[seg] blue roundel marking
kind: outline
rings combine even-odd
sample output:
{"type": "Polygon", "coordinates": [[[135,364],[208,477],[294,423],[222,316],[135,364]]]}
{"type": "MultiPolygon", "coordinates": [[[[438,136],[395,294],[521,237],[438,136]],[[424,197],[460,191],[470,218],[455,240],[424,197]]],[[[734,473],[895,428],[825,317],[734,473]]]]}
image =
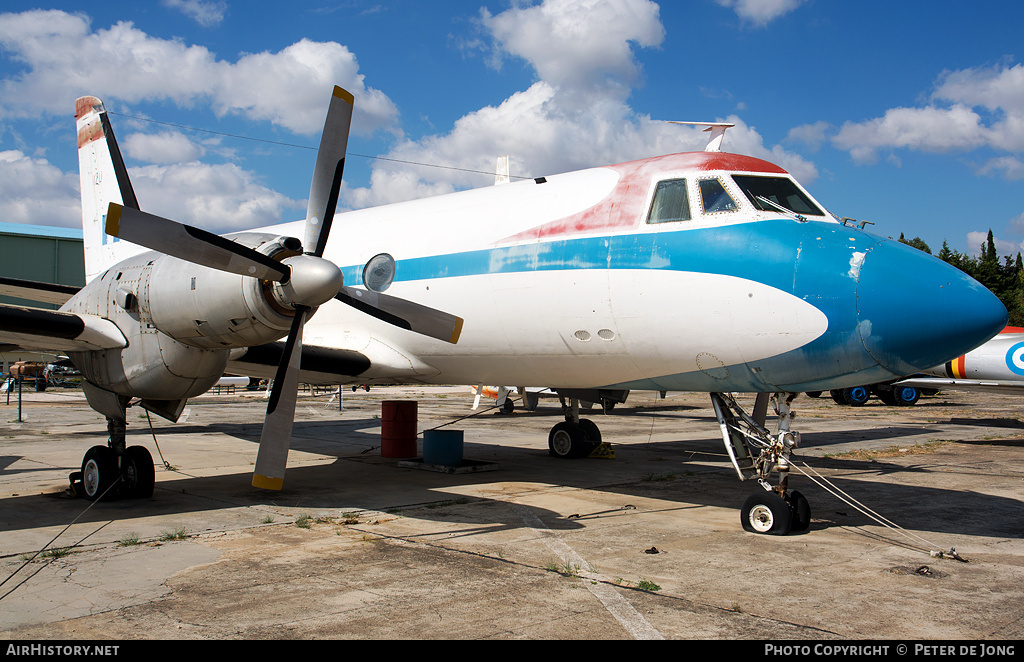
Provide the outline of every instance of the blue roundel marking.
{"type": "Polygon", "coordinates": [[[1006,364],[1009,370],[1015,374],[1024,376],[1024,341],[1013,345],[1006,353],[1006,364]]]}

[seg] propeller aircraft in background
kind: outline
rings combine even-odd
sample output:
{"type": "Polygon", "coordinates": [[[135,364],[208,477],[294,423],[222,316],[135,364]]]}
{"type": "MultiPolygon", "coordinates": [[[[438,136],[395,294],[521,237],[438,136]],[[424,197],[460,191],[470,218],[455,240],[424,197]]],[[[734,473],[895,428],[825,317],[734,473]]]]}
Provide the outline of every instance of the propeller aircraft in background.
{"type": "Polygon", "coordinates": [[[85,495],[95,500],[119,479],[122,497],[152,494],[153,463],[145,449],[125,446],[126,407],[135,403],[173,422],[188,399],[207,391],[225,372],[274,379],[253,480],[256,487],[282,489],[298,384],[517,384],[550,388],[565,399],[564,416],[549,432],[549,453],[556,458],[581,457],[603,441],[597,425],[580,416],[580,402],[600,402],[631,390],[710,392],[736,472],[761,485],[742,507],[741,520],[747,531],[778,534],[809,526],[809,505],[799,493],[788,489],[788,459],[800,436],[790,428],[792,394],[894,379],[949,360],[986,341],[1006,324],[1006,310],[994,295],[962,272],[924,253],[837,220],[782,168],[760,159],[718,151],[725,128],[715,124],[709,149],[577,171],[335,215],[354,99],[336,87],[316,160],[306,221],[219,236],[141,211],[102,104],[92,96],[78,99],[77,111],[87,283],[56,311],[0,307],[0,342],[64,350],[83,374],[89,404],[107,418],[111,442],[88,450],[82,468],[85,495]],[[750,414],[737,404],[733,392],[759,393],[750,414]],[[777,432],[765,428],[770,396],[780,419],[777,432]]]}

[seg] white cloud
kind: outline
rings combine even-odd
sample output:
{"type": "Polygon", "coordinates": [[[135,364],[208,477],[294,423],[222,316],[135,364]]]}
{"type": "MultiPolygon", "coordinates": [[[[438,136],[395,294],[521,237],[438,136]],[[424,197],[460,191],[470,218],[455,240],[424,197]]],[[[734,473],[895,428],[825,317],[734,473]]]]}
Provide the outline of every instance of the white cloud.
{"type": "Polygon", "coordinates": [[[481,10],[481,21],[504,52],[527,60],[545,82],[557,86],[578,88],[629,85],[639,76],[639,66],[633,55],[633,43],[642,47],[656,47],[662,43],[666,32],[659,19],[660,7],[648,0],[547,0],[539,5],[514,7],[493,17],[485,8],[481,10]]]}
{"type": "Polygon", "coordinates": [[[715,0],[719,5],[733,10],[741,19],[758,27],[763,27],[773,20],[782,16],[796,9],[805,0],[715,0]]]}
{"type": "MultiPolygon", "coordinates": [[[[928,106],[890,109],[881,117],[857,123],[849,122],[843,125],[833,139],[833,144],[840,149],[847,150],[856,162],[874,162],[880,150],[907,149],[935,152],[968,151],[981,148],[1017,153],[1024,151],[1024,64],[1011,67],[973,68],[943,73],[938,80],[928,106]]],[[[992,163],[991,168],[1012,172],[1013,164],[1005,161],[992,163]]]]}
{"type": "MultiPolygon", "coordinates": [[[[495,16],[483,11],[481,21],[500,53],[524,58],[534,67],[540,80],[496,105],[484,107],[457,120],[450,132],[398,143],[386,157],[420,163],[444,164],[493,173],[497,156],[510,155],[512,176],[542,176],[669,153],[704,149],[708,137],[700,129],[668,124],[634,112],[625,101],[640,79],[640,67],[633,49],[660,45],[664,36],[657,6],[647,0],[548,0],[536,5],[513,4],[513,8],[495,16]]],[[[493,176],[378,161],[368,188],[345,189],[344,203],[356,208],[491,184],[493,176]]],[[[818,174],[812,164],[777,147],[766,148],[760,135],[736,117],[731,118],[738,126],[727,133],[724,149],[768,159],[790,169],[801,181],[808,182],[818,174]]]]}
{"type": "Polygon", "coordinates": [[[0,217],[4,222],[81,227],[81,208],[77,174],[65,174],[58,168],[44,159],[34,159],[17,150],[0,151],[0,217]]]}
{"type": "Polygon", "coordinates": [[[798,126],[790,130],[786,139],[788,141],[800,142],[806,145],[813,151],[818,150],[822,144],[828,140],[828,134],[833,129],[832,125],[827,122],[820,121],[815,123],[798,126]]]}
{"type": "Polygon", "coordinates": [[[1016,180],[1024,179],[1024,162],[1017,158],[1009,156],[1004,156],[991,159],[977,169],[978,174],[986,175],[990,175],[994,173],[1002,173],[1003,178],[1011,181],[1016,180]]]}
{"type": "MultiPolygon", "coordinates": [[[[968,247],[967,254],[974,256],[984,255],[984,248],[987,243],[988,232],[974,231],[966,234],[966,242],[968,247]]],[[[1024,252],[1024,242],[1017,242],[1002,240],[994,236],[994,244],[998,255],[1001,259],[1006,256],[1014,257],[1020,252],[1024,252]]]]}
{"type": "Polygon", "coordinates": [[[167,7],[181,12],[191,18],[204,27],[210,27],[220,24],[223,20],[228,7],[227,2],[220,0],[215,1],[209,0],[162,0],[162,4],[167,7]]]}
{"type": "Polygon", "coordinates": [[[169,101],[186,108],[198,103],[210,103],[220,115],[239,114],[254,120],[267,120],[297,133],[316,134],[321,128],[332,85],[340,84],[360,100],[353,119],[353,132],[365,134],[394,127],[398,110],[386,94],[365,85],[354,54],[341,44],[304,39],[279,51],[241,55],[235,63],[219,59],[205,47],[152,37],[126,22],[118,23],[108,29],[92,30],[88,17],[52,10],[36,10],[15,14],[0,14],[0,45],[25,66],[22,74],[0,81],[0,117],[30,117],[42,112],[67,114],[77,97],[88,94],[124,102],[169,101]],[[82,53],[91,53],[91,61],[83,60],[82,53]]]}
{"type": "Polygon", "coordinates": [[[956,104],[952,108],[944,109],[932,107],[920,108],[898,108],[887,110],[883,117],[860,123],[846,122],[833,139],[833,144],[840,149],[848,150],[856,162],[873,162],[877,157],[877,150],[885,148],[910,148],[924,151],[941,152],[972,149],[987,143],[986,131],[980,125],[980,116],[964,104],[956,104]]]}
{"type": "Polygon", "coordinates": [[[186,162],[197,160],[205,154],[205,149],[181,133],[168,131],[156,134],[149,134],[135,133],[130,135],[123,141],[119,141],[127,155],[138,160],[154,164],[168,164],[186,162]]]}
{"type": "Polygon", "coordinates": [[[1024,212],[1023,212],[1008,222],[1007,227],[1013,232],[1019,234],[1024,234],[1024,212]]]}
{"type": "Polygon", "coordinates": [[[171,165],[154,165],[130,169],[132,183],[142,208],[162,216],[219,233],[234,231],[269,225],[299,217],[299,213],[289,211],[285,219],[285,210],[305,211],[305,200],[293,200],[260,184],[252,174],[233,164],[212,165],[194,162],[171,165]]]}
{"type": "MultiPolygon", "coordinates": [[[[273,224],[299,217],[305,208],[305,200],[292,200],[260,184],[251,173],[231,164],[213,165],[192,162],[172,165],[154,165],[130,169],[132,184],[144,209],[160,215],[220,233],[273,224]]],[[[0,219],[6,222],[81,227],[81,205],[78,173],[65,173],[44,159],[33,159],[16,150],[0,151],[0,219]]]]}

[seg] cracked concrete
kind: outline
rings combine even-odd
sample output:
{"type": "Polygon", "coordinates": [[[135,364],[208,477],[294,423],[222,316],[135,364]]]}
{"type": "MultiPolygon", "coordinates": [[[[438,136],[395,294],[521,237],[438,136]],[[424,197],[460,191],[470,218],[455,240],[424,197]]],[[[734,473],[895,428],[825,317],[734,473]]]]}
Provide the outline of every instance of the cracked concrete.
{"type": "Polygon", "coordinates": [[[264,402],[254,394],[206,395],[191,402],[185,423],[154,422],[156,444],[144,416],[131,412],[128,443],[146,445],[157,459],[157,486],[153,499],[89,504],[62,495],[88,446],[104,442],[104,423],[74,390],[29,395],[27,423],[11,422],[13,405],[0,426],[0,579],[0,629],[6,639],[255,639],[268,638],[539,639],[1020,639],[1024,634],[1024,429],[1013,397],[942,393],[904,410],[873,403],[854,409],[801,397],[795,427],[804,434],[799,460],[907,531],[881,526],[808,479],[794,474],[790,483],[810,499],[813,525],[807,533],[775,538],[743,533],[737,509],[753,486],[739,482],[727,460],[707,394],[633,394],[611,414],[591,415],[615,449],[616,459],[555,460],[546,455],[546,434],[560,413],[548,400],[536,411],[499,416],[489,412],[456,424],[466,435],[465,457],[497,463],[494,471],[453,475],[400,467],[379,455],[381,400],[418,399],[421,430],[469,414],[473,396],[466,388],[419,388],[346,394],[343,412],[325,396],[301,398],[284,491],[272,494],[249,487],[264,402]],[[969,563],[929,556],[954,547],[969,563]],[[45,546],[68,553],[25,561],[45,546]]]}

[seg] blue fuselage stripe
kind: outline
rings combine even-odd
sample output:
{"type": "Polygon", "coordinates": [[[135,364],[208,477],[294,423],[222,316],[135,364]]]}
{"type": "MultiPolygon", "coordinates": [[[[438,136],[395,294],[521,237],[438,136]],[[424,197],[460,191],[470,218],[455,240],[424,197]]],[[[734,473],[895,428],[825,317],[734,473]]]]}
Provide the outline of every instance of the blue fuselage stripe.
{"type": "MultiPolygon", "coordinates": [[[[854,251],[864,252],[880,239],[866,233],[827,223],[798,223],[786,220],[769,220],[709,228],[562,239],[400,260],[397,264],[396,281],[412,281],[517,272],[594,269],[639,269],[666,270],[729,275],[762,283],[802,298],[813,297],[821,282],[797,283],[798,268],[816,272],[844,272],[854,251]]],[[[344,268],[345,283],[361,284],[362,264],[344,268]]]]}

